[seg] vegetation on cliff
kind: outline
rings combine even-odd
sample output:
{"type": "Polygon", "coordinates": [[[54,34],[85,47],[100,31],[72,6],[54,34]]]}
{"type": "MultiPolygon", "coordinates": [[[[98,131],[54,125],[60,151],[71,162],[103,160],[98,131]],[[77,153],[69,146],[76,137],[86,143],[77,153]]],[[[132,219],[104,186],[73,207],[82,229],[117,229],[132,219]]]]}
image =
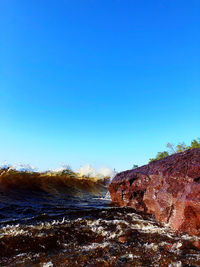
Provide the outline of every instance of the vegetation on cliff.
{"type": "Polygon", "coordinates": [[[166,157],[172,154],[184,151],[189,149],[200,148],[200,138],[197,138],[192,140],[189,146],[188,146],[183,142],[176,145],[170,144],[172,143],[167,143],[166,146],[168,150],[169,151],[158,152],[155,158],[151,158],[149,161],[149,163],[166,157]]]}

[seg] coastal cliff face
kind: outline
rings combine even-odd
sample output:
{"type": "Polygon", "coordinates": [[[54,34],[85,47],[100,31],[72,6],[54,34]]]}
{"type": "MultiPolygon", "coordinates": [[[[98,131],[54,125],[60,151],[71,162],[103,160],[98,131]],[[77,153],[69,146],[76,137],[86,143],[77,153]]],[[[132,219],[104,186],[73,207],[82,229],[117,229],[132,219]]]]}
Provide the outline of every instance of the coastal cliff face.
{"type": "Polygon", "coordinates": [[[158,222],[166,223],[176,231],[186,232],[192,235],[200,235],[200,148],[197,148],[172,155],[163,159],[152,162],[149,164],[135,169],[122,172],[116,175],[109,186],[110,194],[113,202],[121,206],[129,206],[139,211],[146,213],[153,214],[158,222]]]}

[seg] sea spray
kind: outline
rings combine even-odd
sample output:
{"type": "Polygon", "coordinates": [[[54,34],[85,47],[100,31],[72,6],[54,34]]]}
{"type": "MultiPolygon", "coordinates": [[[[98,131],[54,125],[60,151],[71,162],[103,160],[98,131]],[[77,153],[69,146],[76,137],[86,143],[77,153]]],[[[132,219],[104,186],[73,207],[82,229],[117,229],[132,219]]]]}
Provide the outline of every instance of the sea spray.
{"type": "Polygon", "coordinates": [[[98,170],[96,170],[88,164],[89,165],[85,165],[78,169],[77,172],[78,174],[79,172],[80,176],[93,177],[103,178],[108,177],[111,179],[112,179],[114,175],[114,170],[113,172],[110,168],[104,167],[103,167],[98,170]]]}

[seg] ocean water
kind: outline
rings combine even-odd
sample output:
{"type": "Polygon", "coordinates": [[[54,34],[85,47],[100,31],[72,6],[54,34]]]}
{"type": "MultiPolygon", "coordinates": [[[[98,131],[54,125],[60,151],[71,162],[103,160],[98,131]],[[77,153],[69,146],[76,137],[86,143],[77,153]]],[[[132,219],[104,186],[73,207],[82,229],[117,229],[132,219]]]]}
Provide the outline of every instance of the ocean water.
{"type": "Polygon", "coordinates": [[[200,266],[200,252],[195,246],[199,241],[198,237],[191,237],[185,234],[177,234],[167,227],[156,222],[152,216],[139,213],[131,208],[113,206],[107,190],[108,180],[93,180],[89,178],[79,179],[67,177],[62,175],[41,177],[37,174],[19,173],[21,172],[5,171],[0,173],[0,266],[86,266],[90,267],[107,266],[178,266],[200,266]]]}

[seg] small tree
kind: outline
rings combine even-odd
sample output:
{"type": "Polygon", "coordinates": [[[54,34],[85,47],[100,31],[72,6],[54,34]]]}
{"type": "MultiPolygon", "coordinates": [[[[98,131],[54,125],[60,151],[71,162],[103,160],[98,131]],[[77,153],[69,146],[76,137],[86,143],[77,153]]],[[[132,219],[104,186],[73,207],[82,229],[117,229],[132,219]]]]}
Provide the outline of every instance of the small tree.
{"type": "Polygon", "coordinates": [[[152,162],[166,157],[170,155],[169,154],[167,151],[162,151],[164,152],[158,152],[155,158],[149,160],[149,162],[152,162]]]}
{"type": "Polygon", "coordinates": [[[187,150],[188,148],[184,142],[180,143],[176,146],[176,151],[177,153],[180,152],[187,150]]]}
{"type": "Polygon", "coordinates": [[[174,144],[168,143],[167,142],[166,146],[169,150],[170,154],[176,153],[176,148],[175,150],[174,144]]]}
{"type": "Polygon", "coordinates": [[[138,165],[134,164],[133,165],[132,169],[135,169],[139,167],[138,165]]]}
{"type": "Polygon", "coordinates": [[[189,148],[190,149],[196,148],[200,148],[200,141],[199,137],[196,141],[194,138],[191,142],[191,144],[189,148]]]}

